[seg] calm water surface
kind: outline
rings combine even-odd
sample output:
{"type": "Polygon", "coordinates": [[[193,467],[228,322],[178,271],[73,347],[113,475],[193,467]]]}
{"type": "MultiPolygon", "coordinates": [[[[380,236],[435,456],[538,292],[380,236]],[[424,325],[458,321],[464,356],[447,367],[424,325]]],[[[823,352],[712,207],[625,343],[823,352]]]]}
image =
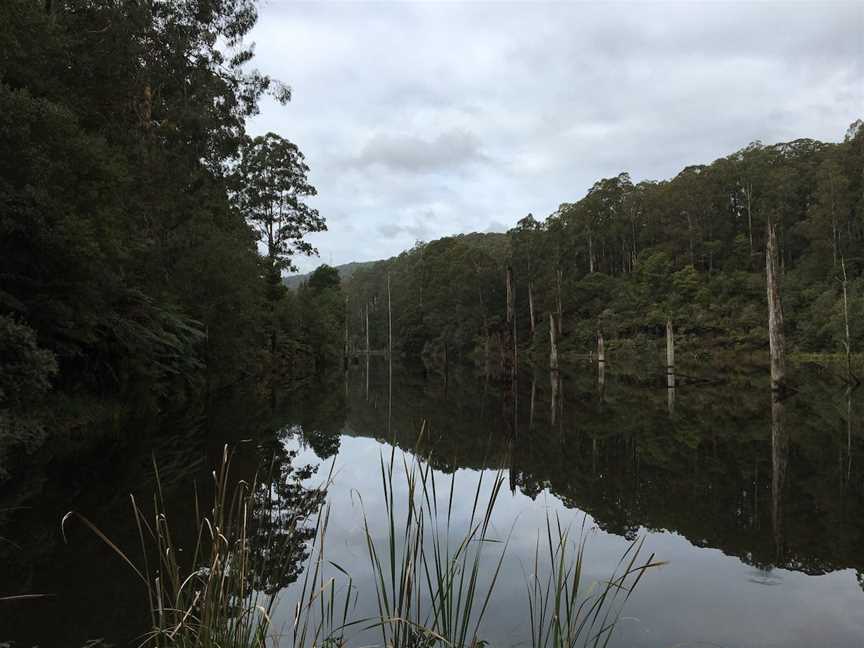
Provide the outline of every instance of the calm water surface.
{"type": "MultiPolygon", "coordinates": [[[[0,593],[51,592],[52,599],[0,608],[0,638],[19,646],[81,646],[87,638],[102,637],[120,647],[142,630],[146,617],[143,591],[114,556],[84,531],[73,529],[67,545],[59,537],[59,518],[71,507],[91,517],[134,554],[136,544],[128,508],[128,494],[152,495],[151,455],[158,461],[176,519],[190,518],[192,478],[203,484],[224,443],[252,439],[244,447],[298,450],[294,463],[321,466],[310,482],[317,485],[332,468],[327,558],[350,569],[359,595],[355,613],[360,617],[375,611],[362,524],[364,507],[381,542],[385,534],[379,462],[391,452],[429,455],[441,485],[455,477],[455,534],[466,525],[478,479],[486,493],[498,469],[506,480],[493,520],[495,534],[511,539],[482,637],[495,646],[524,645],[528,636],[525,573],[532,566],[536,540],[550,513],[577,527],[588,526],[588,579],[607,577],[632,538],[645,537],[644,551],[669,564],[648,573],[630,600],[610,646],[853,647],[864,646],[864,441],[861,436],[862,389],[851,393],[828,373],[799,368],[799,391],[780,403],[773,403],[762,372],[726,371],[719,382],[683,381],[670,393],[663,377],[609,366],[601,382],[590,364],[564,373],[558,381],[543,373],[521,374],[512,404],[503,402],[501,386],[465,370],[444,377],[419,370],[393,369],[392,382],[382,360],[369,367],[355,366],[344,376],[287,393],[236,392],[219,396],[206,405],[163,415],[159,431],[131,423],[96,442],[83,430],[70,432],[60,449],[45,448],[29,458],[34,468],[1,485],[0,593]]],[[[279,623],[289,619],[295,585],[288,585],[280,600],[279,623]]],[[[253,474],[256,452],[240,452],[237,469],[253,474]]],[[[377,637],[356,636],[358,646],[377,637]]],[[[490,571],[497,555],[487,554],[490,571]]]]}

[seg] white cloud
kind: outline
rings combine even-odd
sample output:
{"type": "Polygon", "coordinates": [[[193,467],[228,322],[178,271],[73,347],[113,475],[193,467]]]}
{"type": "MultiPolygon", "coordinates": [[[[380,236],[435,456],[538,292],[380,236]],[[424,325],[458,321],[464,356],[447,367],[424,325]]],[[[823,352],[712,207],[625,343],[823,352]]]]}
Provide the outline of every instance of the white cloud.
{"type": "MultiPolygon", "coordinates": [[[[420,238],[506,227],[531,211],[539,217],[552,212],[561,202],[578,200],[596,179],[628,170],[635,179],[669,177],[688,164],[711,161],[758,139],[769,142],[805,137],[839,141],[849,124],[864,113],[864,3],[728,3],[724,2],[548,3],[339,3],[272,2],[264,5],[253,38],[257,43],[257,66],[293,86],[295,99],[286,108],[267,101],[252,125],[253,132],[273,130],[296,142],[306,154],[319,195],[314,204],[328,220],[330,231],[311,237],[325,259],[338,263],[392,256],[420,238]]],[[[312,258],[299,263],[306,270],[320,262],[312,258]]]]}

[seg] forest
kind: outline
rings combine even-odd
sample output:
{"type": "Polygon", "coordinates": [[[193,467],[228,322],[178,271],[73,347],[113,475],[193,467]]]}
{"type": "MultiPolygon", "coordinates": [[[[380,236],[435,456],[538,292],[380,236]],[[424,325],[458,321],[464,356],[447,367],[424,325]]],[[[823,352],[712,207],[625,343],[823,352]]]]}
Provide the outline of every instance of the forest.
{"type": "Polygon", "coordinates": [[[341,365],[343,357],[374,351],[435,362],[488,361],[504,346],[508,269],[512,276],[515,343],[524,362],[542,365],[549,357],[550,327],[556,332],[564,361],[590,353],[599,334],[618,358],[654,352],[669,319],[686,351],[760,351],[767,347],[764,261],[767,224],[777,229],[787,335],[793,352],[833,354],[861,350],[864,339],[864,128],[860,120],[850,126],[841,144],[802,139],[770,146],[757,142],[709,164],[689,166],[671,180],[634,182],[627,173],[597,181],[584,196],[542,219],[527,214],[508,233],[466,234],[420,243],[391,260],[346,266],[346,277],[326,264],[301,281],[291,276],[296,256],[318,254],[305,235],[326,229],[326,218],[308,204],[316,194],[303,153],[293,142],[275,133],[252,137],[246,127],[263,99],[289,102],[292,89],[253,68],[253,50],[244,40],[255,23],[258,9],[251,0],[142,4],[33,2],[14,0],[0,8],[0,359],[0,407],[25,411],[51,391],[105,400],[134,393],[171,401],[249,379],[290,381],[341,365]]]}
{"type": "MultiPolygon", "coordinates": [[[[769,645],[755,633],[750,644],[722,632],[776,631],[772,641],[819,631],[826,646],[864,629],[841,620],[835,600],[860,611],[864,447],[859,424],[864,373],[864,119],[849,124],[841,141],[757,142],[659,181],[635,179],[627,172],[561,190],[559,209],[536,217],[513,205],[466,209],[474,222],[514,223],[508,231],[458,234],[416,244],[392,258],[323,266],[301,276],[329,223],[353,221],[344,231],[384,234],[360,192],[329,203],[317,194],[353,191],[357,168],[375,168],[368,193],[399,193],[380,178],[462,171],[450,148],[472,165],[484,157],[468,131],[376,139],[359,109],[344,119],[325,113],[329,152],[313,165],[300,150],[317,137],[303,110],[282,113],[286,132],[265,132],[263,119],[294,99],[290,82],[260,70],[284,69],[264,52],[257,60],[252,36],[311,50],[290,58],[299,92],[348,83],[391,6],[361,3],[339,32],[344,8],[279,2],[258,32],[258,0],[0,0],[0,646],[244,648],[371,645],[360,632],[381,631],[381,645],[397,648],[606,645],[619,618],[659,645],[769,645]],[[678,561],[630,617],[619,616],[643,573],[666,565],[678,561]],[[750,572],[774,587],[741,599],[729,583],[750,572]],[[337,76],[318,75],[315,47],[336,61],[337,76]],[[588,534],[600,545],[599,561],[581,571],[588,534]],[[834,574],[805,595],[800,576],[834,574]],[[298,25],[306,12],[324,25],[319,32],[298,25]],[[352,141],[329,134],[351,121],[352,141]],[[503,603],[489,604],[500,571],[503,603]],[[746,625],[737,609],[758,599],[746,625]],[[797,383],[786,390],[786,355],[797,383]],[[680,635],[705,619],[704,634],[680,635]],[[506,599],[526,588],[528,601],[506,599]],[[508,499],[492,519],[500,492],[508,499]]],[[[411,63],[387,90],[405,116],[411,87],[431,82],[411,63]]],[[[314,93],[307,105],[386,103],[364,86],[349,102],[314,93]]],[[[476,50],[453,51],[447,15],[447,53],[487,77],[476,50]]],[[[391,46],[394,61],[406,43],[437,61],[447,57],[406,37],[391,46]]],[[[477,84],[451,83],[467,104],[484,103],[477,84]]],[[[513,34],[504,30],[489,51],[512,57],[513,34]]],[[[406,16],[428,30],[427,11],[451,11],[455,2],[406,16]]],[[[466,34],[481,35],[473,13],[461,16],[466,34]]],[[[531,80],[558,89],[556,78],[532,73],[531,80]]],[[[393,225],[404,211],[393,202],[385,215],[393,225]]],[[[375,257],[397,251],[376,237],[375,257]]]]}
{"type": "Polygon", "coordinates": [[[297,305],[289,300],[280,278],[296,256],[317,253],[303,236],[326,228],[325,220],[306,200],[317,192],[308,179],[308,164],[296,145],[276,133],[253,137],[245,130],[263,98],[290,101],[291,88],[252,67],[253,51],[243,41],[258,17],[253,0],[222,0],[139,3],[11,0],[0,5],[0,368],[0,409],[27,409],[49,390],[107,398],[132,392],[173,399],[276,371],[315,372],[314,345],[283,333],[285,319],[297,305]]]}
{"type": "Polygon", "coordinates": [[[678,336],[693,353],[763,351],[768,347],[765,265],[766,229],[770,222],[777,231],[783,308],[790,349],[796,353],[845,354],[847,308],[850,325],[849,345],[853,353],[864,345],[864,160],[864,121],[851,124],[842,143],[827,143],[806,139],[770,145],[757,142],[709,164],[688,166],[670,180],[633,182],[627,172],[597,181],[580,200],[564,203],[544,220],[527,215],[506,233],[464,234],[417,245],[396,257],[354,270],[344,287],[348,297],[349,344],[362,351],[366,348],[367,321],[371,349],[387,349],[390,313],[394,351],[410,357],[479,359],[497,355],[505,328],[507,267],[512,271],[516,343],[521,357],[542,365],[549,355],[551,315],[564,359],[590,353],[598,332],[606,338],[609,352],[624,358],[655,351],[670,318],[678,336]]]}

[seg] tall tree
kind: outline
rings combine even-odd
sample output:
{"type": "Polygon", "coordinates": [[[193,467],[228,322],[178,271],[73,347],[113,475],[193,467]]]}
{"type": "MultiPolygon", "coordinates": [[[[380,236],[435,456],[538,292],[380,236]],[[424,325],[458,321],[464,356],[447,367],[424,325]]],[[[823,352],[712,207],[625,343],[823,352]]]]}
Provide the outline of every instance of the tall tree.
{"type": "Polygon", "coordinates": [[[326,223],[319,213],[304,201],[318,193],[308,180],[309,168],[302,153],[296,145],[274,133],[269,133],[247,141],[241,149],[241,157],[236,173],[237,189],[236,198],[239,208],[256,230],[265,246],[271,284],[279,284],[283,270],[297,270],[292,258],[297,254],[312,256],[318,251],[303,237],[307,234],[326,230],[326,223]]]}

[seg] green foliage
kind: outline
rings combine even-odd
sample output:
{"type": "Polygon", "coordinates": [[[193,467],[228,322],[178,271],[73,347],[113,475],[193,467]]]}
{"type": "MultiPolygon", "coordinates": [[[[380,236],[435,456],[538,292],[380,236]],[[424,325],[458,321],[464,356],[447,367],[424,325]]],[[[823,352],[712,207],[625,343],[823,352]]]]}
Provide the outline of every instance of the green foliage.
{"type": "Polygon", "coordinates": [[[326,230],[325,223],[316,210],[305,204],[302,199],[318,194],[307,178],[309,168],[299,147],[272,132],[245,142],[241,148],[239,165],[236,171],[236,181],[238,188],[235,199],[240,209],[247,217],[266,246],[268,263],[273,277],[280,281],[282,269],[297,270],[290,259],[297,253],[308,255],[316,254],[315,249],[302,237],[308,233],[326,230]]]}
{"type": "Polygon", "coordinates": [[[301,320],[300,339],[307,345],[314,357],[318,368],[333,364],[341,358],[344,352],[345,303],[337,270],[325,264],[315,270],[306,284],[301,286],[297,294],[297,305],[301,320]]]}
{"type": "MultiPolygon", "coordinates": [[[[175,394],[182,384],[224,384],[268,366],[277,301],[283,298],[278,277],[294,252],[313,253],[303,235],[324,228],[323,219],[300,200],[316,192],[305,179],[308,169],[298,148],[275,134],[249,140],[244,125],[266,92],[283,102],[291,96],[288,88],[251,68],[252,51],[243,41],[258,19],[254,0],[187,0],[135,3],[106,1],[72,3],[11,0],[0,5],[0,313],[33,330],[39,346],[56,356],[59,387],[88,387],[101,393],[142,387],[158,394],[175,394]],[[266,262],[257,255],[256,240],[272,230],[266,262]]],[[[15,380],[5,362],[0,372],[4,385],[15,380]]],[[[33,375],[46,372],[34,356],[33,375]]]]}
{"type": "Polygon", "coordinates": [[[864,128],[852,127],[844,143],[830,144],[804,139],[768,146],[758,142],[708,165],[689,166],[669,181],[633,183],[627,173],[597,181],[580,201],[563,204],[542,222],[528,214],[507,234],[469,234],[421,244],[395,258],[358,270],[346,283],[350,329],[359,337],[365,330],[365,308],[369,306],[371,347],[381,349],[386,345],[386,276],[392,279],[393,326],[396,349],[407,355],[461,356],[495,354],[499,347],[505,313],[505,271],[514,268],[516,338],[521,351],[538,360],[548,357],[548,316],[562,312],[560,348],[566,353],[585,353],[592,349],[598,327],[607,339],[663,336],[668,317],[680,334],[696,336],[706,344],[753,350],[767,347],[764,271],[764,231],[769,220],[778,227],[787,333],[792,348],[804,351],[836,352],[845,342],[845,318],[838,276],[841,259],[847,266],[852,348],[860,349],[864,343],[860,329],[864,238],[864,128]]]}
{"type": "Polygon", "coordinates": [[[9,317],[0,315],[0,364],[3,368],[0,378],[0,406],[12,406],[21,405],[34,400],[50,389],[52,377],[57,373],[57,364],[53,353],[38,346],[35,331],[9,317]]]}
{"type": "Polygon", "coordinates": [[[231,469],[231,454],[225,447],[221,464],[214,471],[213,502],[199,502],[195,491],[195,544],[182,548],[175,539],[180,535],[177,522],[168,515],[164,493],[156,470],[157,490],[153,498],[154,511],[150,514],[131,497],[133,518],[139,534],[141,559],[138,564],[89,520],[78,512],[71,511],[62,518],[61,531],[65,540],[67,527],[75,520],[99,537],[138,576],[146,591],[151,626],[140,645],[161,648],[266,648],[270,641],[273,610],[278,592],[299,577],[298,565],[307,560],[306,543],[317,535],[317,530],[307,523],[317,515],[324,497],[323,491],[305,489],[300,482],[315,472],[307,468],[296,470],[292,464],[295,454],[273,458],[268,468],[255,476],[251,483],[241,480],[235,483],[231,469]]]}

